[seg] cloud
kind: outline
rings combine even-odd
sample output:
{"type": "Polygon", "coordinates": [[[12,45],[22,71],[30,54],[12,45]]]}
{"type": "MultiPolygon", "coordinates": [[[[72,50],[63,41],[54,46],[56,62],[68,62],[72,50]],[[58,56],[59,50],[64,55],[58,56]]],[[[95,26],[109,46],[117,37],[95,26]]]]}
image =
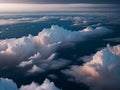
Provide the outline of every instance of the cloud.
{"type": "Polygon", "coordinates": [[[54,59],[56,57],[56,53],[54,53],[50,55],[47,60],[51,60],[50,61],[54,59]]]}
{"type": "Polygon", "coordinates": [[[45,64],[43,64],[43,67],[49,70],[50,69],[55,69],[53,70],[59,69],[71,63],[71,61],[63,59],[59,59],[57,60],[53,60],[45,64]]]}
{"type": "Polygon", "coordinates": [[[50,16],[52,17],[48,16],[50,17],[46,16],[42,16],[44,17],[36,18],[21,18],[7,19],[0,19],[0,25],[9,25],[13,24],[26,23],[31,23],[40,22],[47,21],[47,20],[55,18],[55,17],[50,16]]]}
{"type": "Polygon", "coordinates": [[[19,68],[26,68],[26,72],[27,74],[29,73],[33,74],[37,72],[38,73],[43,72],[46,70],[50,70],[59,69],[71,63],[71,61],[63,59],[57,59],[56,56],[56,50],[60,47],[58,46],[64,47],[64,44],[68,43],[69,46],[69,43],[74,43],[77,41],[83,41],[86,37],[86,39],[90,37],[90,36],[94,34],[94,35],[102,33],[101,34],[101,35],[106,34],[104,33],[109,32],[109,29],[103,27],[99,27],[95,29],[91,28],[87,28],[79,31],[73,31],[65,29],[56,25],[52,25],[51,28],[47,29],[43,29],[37,36],[31,36],[33,35],[26,36],[19,38],[14,38],[10,39],[0,40],[0,62],[1,67],[5,65],[14,64],[14,66],[17,62],[19,68]]]}
{"type": "Polygon", "coordinates": [[[30,65],[32,66],[26,73],[26,75],[35,74],[36,73],[40,73],[44,72],[48,70],[56,70],[66,66],[67,65],[71,63],[71,61],[63,59],[59,59],[49,60],[46,59],[46,60],[39,59],[41,60],[33,61],[31,65],[31,63],[29,64],[29,61],[27,62],[26,60],[25,65],[23,64],[23,66],[20,64],[24,63],[24,61],[19,64],[20,65],[18,66],[23,68],[24,66],[24,68],[28,66],[28,65],[30,65]]]}
{"type": "Polygon", "coordinates": [[[61,59],[55,59],[56,53],[52,53],[47,59],[42,59],[39,55],[41,54],[38,53],[36,54],[35,55],[30,57],[27,61],[23,61],[18,64],[20,65],[16,65],[20,68],[24,68],[29,67],[29,69],[26,74],[28,74],[26,75],[38,73],[45,72],[47,70],[52,70],[59,69],[71,63],[69,60],[61,59]]]}
{"type": "MultiPolygon", "coordinates": [[[[52,53],[55,53],[59,46],[64,46],[65,43],[74,43],[76,41],[82,41],[88,38],[93,35],[95,36],[102,35],[110,31],[110,30],[104,27],[91,28],[88,27],[88,28],[78,31],[73,31],[65,29],[56,25],[52,25],[51,28],[47,29],[46,28],[41,31],[37,36],[31,36],[33,35],[26,36],[19,38],[14,38],[10,39],[0,40],[0,62],[8,64],[10,63],[12,64],[14,62],[28,61],[36,58],[37,60],[35,61],[40,60],[52,59],[54,58],[54,54],[52,53]],[[49,56],[52,55],[51,57],[49,56]]],[[[25,64],[27,62],[23,62],[22,65],[23,63],[25,64]]]]}
{"type": "Polygon", "coordinates": [[[0,79],[0,90],[18,90],[16,83],[11,80],[6,78],[7,79],[1,78],[0,79]]]}
{"type": "Polygon", "coordinates": [[[40,52],[36,52],[38,53],[34,54],[34,56],[32,56],[28,59],[39,59],[41,57],[40,52]]]}
{"type": "Polygon", "coordinates": [[[33,66],[29,71],[28,69],[28,73],[32,74],[40,72],[44,72],[45,71],[41,68],[35,65],[33,65],[33,66]]]}
{"type": "Polygon", "coordinates": [[[71,69],[69,70],[61,71],[67,75],[71,76],[73,81],[80,82],[82,82],[86,84],[91,87],[92,90],[119,90],[120,88],[120,77],[119,79],[120,71],[120,45],[113,46],[113,47],[109,45],[107,45],[107,48],[105,48],[99,51],[94,55],[93,54],[92,59],[87,62],[82,66],[76,65],[71,67],[71,69]]]}
{"type": "Polygon", "coordinates": [[[30,61],[23,61],[17,66],[19,67],[23,67],[33,64],[33,60],[28,60],[30,61]]]}
{"type": "MultiPolygon", "coordinates": [[[[68,17],[62,17],[61,16],[60,21],[72,21],[73,23],[72,27],[73,26],[82,25],[84,20],[87,18],[80,16],[72,16],[74,17],[70,16],[66,16],[68,17]]],[[[87,21],[86,20],[86,22],[87,22],[87,21]]]]}
{"type": "Polygon", "coordinates": [[[37,83],[33,82],[29,85],[24,85],[26,86],[22,85],[19,90],[62,90],[58,88],[53,84],[55,83],[51,82],[47,79],[46,78],[42,85],[40,85],[37,83]]]}
{"type": "Polygon", "coordinates": [[[44,83],[40,85],[37,83],[33,82],[29,85],[23,85],[18,89],[16,83],[11,80],[12,79],[8,79],[6,78],[7,79],[1,78],[0,79],[0,90],[60,90],[62,90],[58,88],[53,84],[55,83],[51,82],[47,79],[44,80],[46,81],[42,82],[44,83]]]}

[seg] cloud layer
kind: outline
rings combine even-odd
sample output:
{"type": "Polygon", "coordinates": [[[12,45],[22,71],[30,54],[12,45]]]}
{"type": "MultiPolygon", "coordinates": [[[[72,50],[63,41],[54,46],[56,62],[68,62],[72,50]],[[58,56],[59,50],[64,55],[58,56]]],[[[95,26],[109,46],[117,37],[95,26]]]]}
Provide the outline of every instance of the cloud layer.
{"type": "Polygon", "coordinates": [[[19,88],[21,89],[18,89],[16,83],[11,80],[6,78],[7,79],[1,78],[0,79],[0,90],[62,90],[58,88],[53,84],[55,83],[51,82],[47,79],[44,79],[46,80],[42,83],[44,84],[39,85],[38,83],[32,82],[31,84],[27,85],[23,85],[19,88]]]}
{"type": "Polygon", "coordinates": [[[93,35],[102,35],[110,31],[110,30],[104,27],[98,27],[96,28],[88,27],[82,30],[77,31],[73,31],[65,29],[56,25],[52,25],[51,28],[47,29],[43,29],[37,36],[34,36],[30,35],[25,37],[8,39],[2,40],[0,40],[0,58],[1,66],[3,63],[3,66],[8,64],[12,64],[19,63],[18,67],[22,67],[30,66],[31,68],[26,72],[33,73],[40,72],[44,72],[45,70],[54,69],[58,69],[65,66],[69,64],[70,62],[69,60],[61,59],[55,59],[56,55],[56,50],[60,47],[58,46],[64,47],[65,43],[66,45],[66,42],[69,47],[69,43],[74,43],[77,41],[81,41],[85,40],[89,38],[93,35]]]}
{"type": "Polygon", "coordinates": [[[16,83],[15,84],[12,80],[5,78],[7,79],[1,78],[0,79],[0,90],[18,90],[16,83]]]}
{"type": "Polygon", "coordinates": [[[72,80],[79,82],[82,82],[86,84],[91,87],[92,90],[119,90],[120,88],[120,77],[119,79],[120,71],[120,45],[115,46],[113,47],[109,45],[106,46],[108,47],[99,51],[94,55],[93,55],[91,60],[87,60],[89,61],[87,62],[82,66],[77,66],[79,65],[72,66],[70,70],[66,70],[62,72],[66,74],[72,76],[72,80]]]}
{"type": "Polygon", "coordinates": [[[110,30],[104,27],[98,27],[95,29],[94,29],[91,27],[89,27],[81,31],[73,31],[67,30],[61,27],[53,25],[54,26],[50,26],[52,27],[48,29],[44,29],[36,36],[34,36],[30,35],[26,37],[22,37],[17,39],[16,38],[3,40],[0,40],[0,61],[5,60],[7,60],[9,58],[14,59],[19,61],[20,60],[24,60],[30,58],[28,59],[39,58],[43,58],[48,57],[56,50],[59,45],[66,43],[84,40],[85,38],[89,37],[89,35],[97,34],[99,33],[103,34],[110,31],[110,30]],[[24,55],[23,53],[24,51],[24,55]]]}

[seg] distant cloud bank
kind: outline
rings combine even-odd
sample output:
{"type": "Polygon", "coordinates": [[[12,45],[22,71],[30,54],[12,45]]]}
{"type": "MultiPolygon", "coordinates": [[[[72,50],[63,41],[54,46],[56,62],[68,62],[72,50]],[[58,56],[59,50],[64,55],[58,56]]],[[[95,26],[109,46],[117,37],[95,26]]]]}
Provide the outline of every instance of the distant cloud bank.
{"type": "Polygon", "coordinates": [[[0,12],[32,12],[47,11],[113,11],[120,10],[118,7],[119,7],[119,5],[105,4],[25,4],[9,3],[0,3],[0,12]]]}

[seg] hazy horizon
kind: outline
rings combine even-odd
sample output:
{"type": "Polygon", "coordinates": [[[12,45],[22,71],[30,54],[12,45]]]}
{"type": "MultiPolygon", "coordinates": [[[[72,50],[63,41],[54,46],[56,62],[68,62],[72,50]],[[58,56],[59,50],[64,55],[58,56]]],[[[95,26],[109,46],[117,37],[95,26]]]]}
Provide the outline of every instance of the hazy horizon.
{"type": "Polygon", "coordinates": [[[0,3],[0,12],[32,12],[47,11],[88,11],[92,10],[97,11],[107,11],[105,10],[109,11],[113,11],[120,10],[119,7],[119,5],[105,4],[16,4],[18,3],[14,4],[16,3],[11,4],[7,3],[8,4],[4,3],[0,3]]]}

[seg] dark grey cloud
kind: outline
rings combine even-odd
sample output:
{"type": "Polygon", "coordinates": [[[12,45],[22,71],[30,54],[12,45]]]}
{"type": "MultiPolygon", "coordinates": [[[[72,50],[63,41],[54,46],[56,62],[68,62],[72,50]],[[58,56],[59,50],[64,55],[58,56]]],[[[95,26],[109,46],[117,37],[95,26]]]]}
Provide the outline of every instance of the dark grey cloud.
{"type": "Polygon", "coordinates": [[[54,4],[59,3],[63,4],[72,3],[95,3],[99,4],[97,3],[104,4],[104,3],[107,4],[105,3],[114,4],[112,3],[118,4],[119,3],[120,5],[120,0],[0,0],[0,3],[35,3],[44,4],[42,3],[49,4],[47,3],[52,4],[56,3],[54,4]]]}

